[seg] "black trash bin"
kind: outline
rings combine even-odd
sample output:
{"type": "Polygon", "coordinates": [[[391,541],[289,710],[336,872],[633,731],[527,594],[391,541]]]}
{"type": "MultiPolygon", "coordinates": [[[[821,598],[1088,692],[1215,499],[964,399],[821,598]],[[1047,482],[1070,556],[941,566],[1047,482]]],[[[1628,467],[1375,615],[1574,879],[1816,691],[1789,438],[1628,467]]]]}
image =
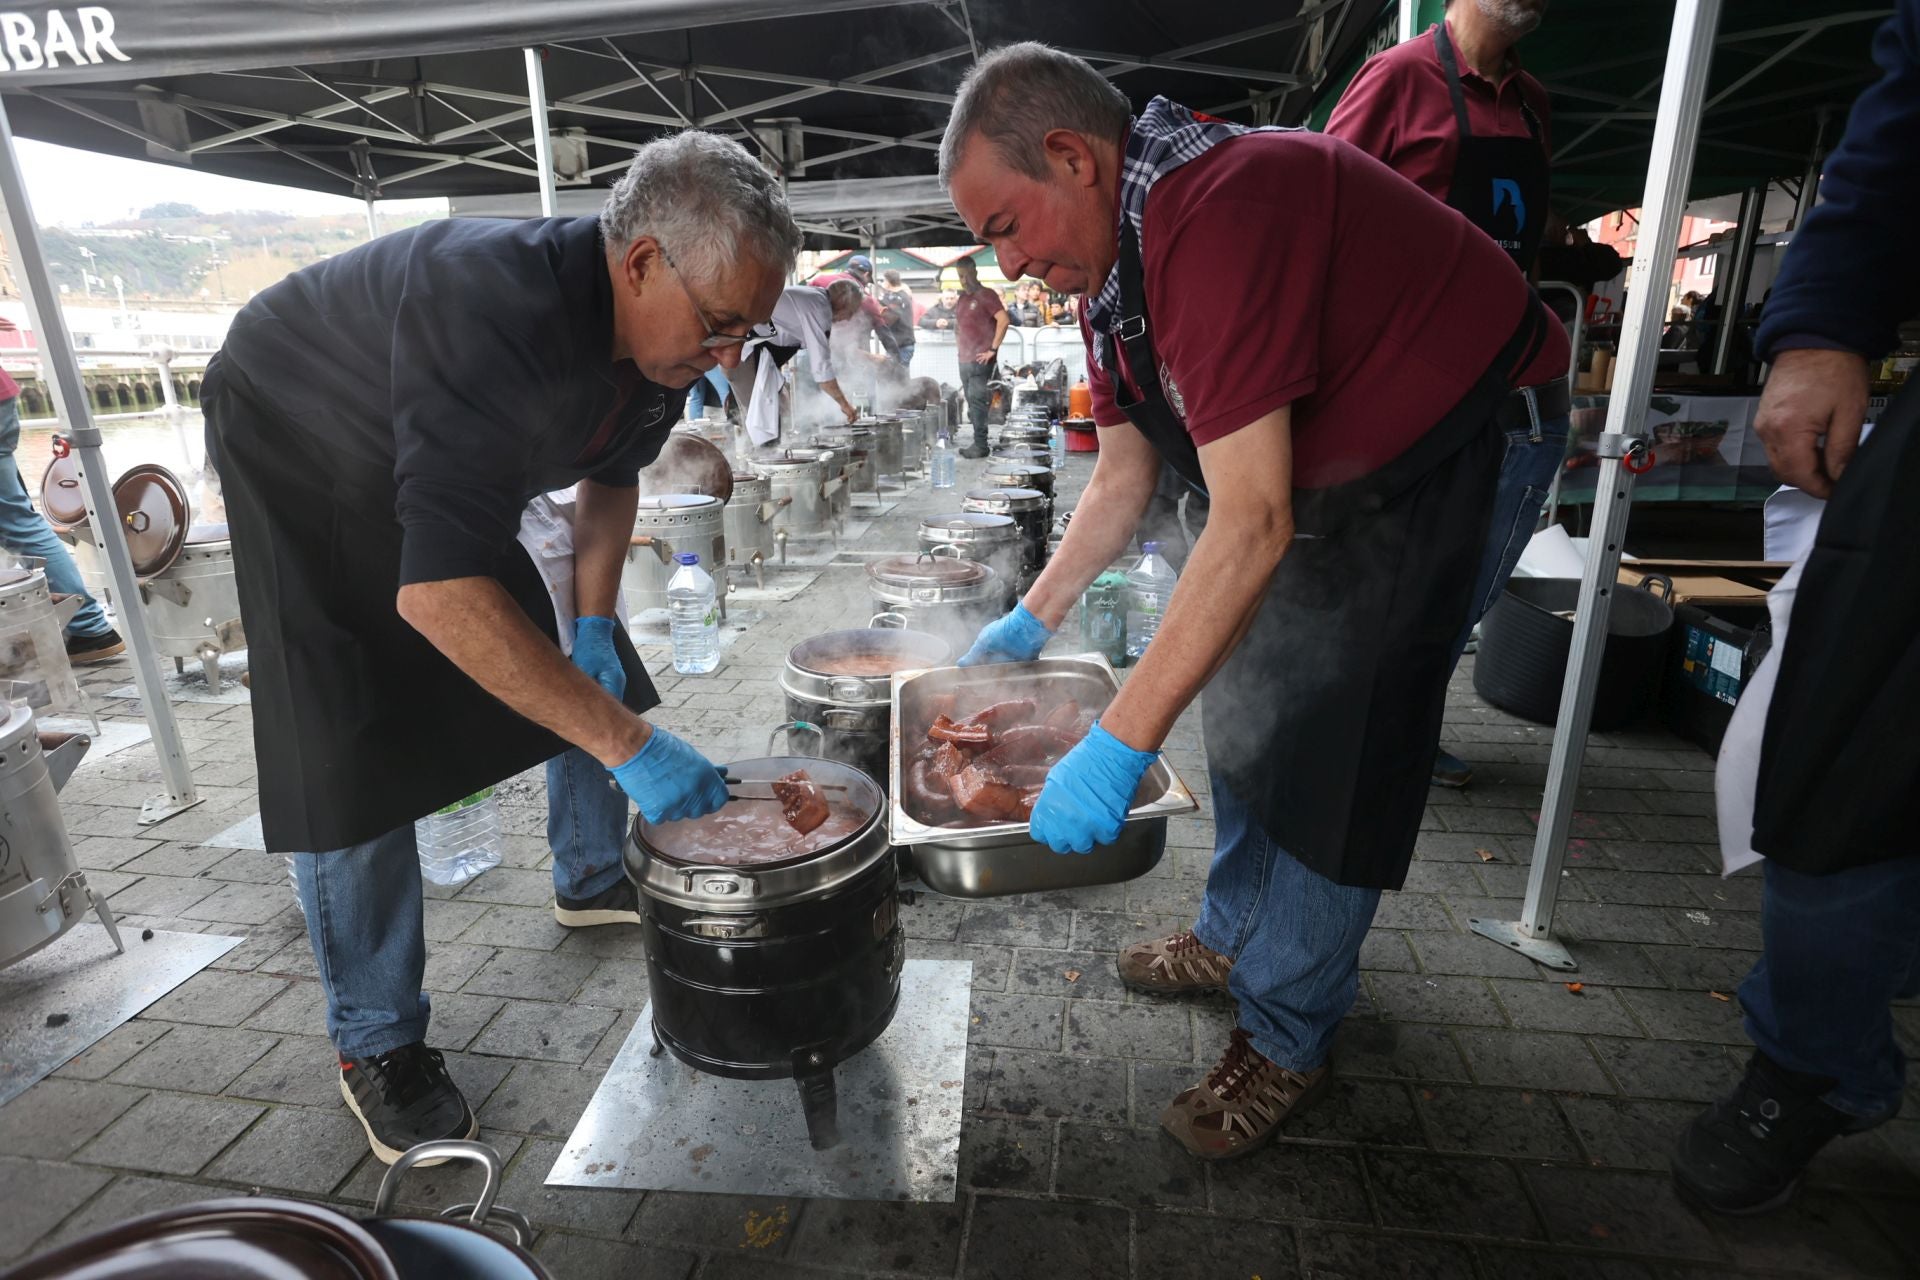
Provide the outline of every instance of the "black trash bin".
{"type": "MultiPolygon", "coordinates": [[[[1474,688],[1490,704],[1538,724],[1556,724],[1574,631],[1573,614],[1581,585],[1577,579],[1513,578],[1483,620],[1474,671],[1474,688]]],[[[1670,581],[1652,574],[1639,587],[1620,586],[1614,590],[1591,724],[1593,732],[1622,728],[1644,719],[1654,706],[1674,612],[1664,597],[1672,592],[1670,581]]]]}

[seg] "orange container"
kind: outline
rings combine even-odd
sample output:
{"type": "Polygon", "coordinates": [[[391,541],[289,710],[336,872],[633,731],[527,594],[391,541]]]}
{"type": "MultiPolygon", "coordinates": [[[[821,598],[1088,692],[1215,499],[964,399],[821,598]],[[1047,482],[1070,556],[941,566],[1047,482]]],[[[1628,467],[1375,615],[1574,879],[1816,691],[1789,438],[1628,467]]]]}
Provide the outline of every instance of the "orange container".
{"type": "Polygon", "coordinates": [[[1084,377],[1069,388],[1069,408],[1068,417],[1083,419],[1092,417],[1091,392],[1088,384],[1084,377]]]}

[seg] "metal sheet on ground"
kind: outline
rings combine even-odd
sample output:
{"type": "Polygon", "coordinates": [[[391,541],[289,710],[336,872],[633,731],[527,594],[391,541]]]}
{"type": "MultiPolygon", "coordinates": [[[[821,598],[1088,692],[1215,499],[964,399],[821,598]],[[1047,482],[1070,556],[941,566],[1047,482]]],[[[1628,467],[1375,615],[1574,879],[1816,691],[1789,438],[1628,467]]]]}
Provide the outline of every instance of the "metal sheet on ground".
{"type": "Polygon", "coordinates": [[[6,1103],[243,941],[237,937],[157,931],[145,939],[141,930],[120,926],[127,953],[117,953],[103,926],[81,923],[51,945],[0,972],[0,1104],[6,1103]]]}
{"type": "Polygon", "coordinates": [[[741,1081],[701,1074],[666,1053],[652,1057],[651,1006],[644,1010],[546,1179],[550,1185],[868,1200],[951,1201],[955,1199],[972,963],[909,959],[904,966],[899,1012],[883,1037],[835,1070],[843,1144],[818,1153],[809,1144],[797,1089],[792,1080],[741,1081]]]}
{"type": "Polygon", "coordinates": [[[85,734],[91,741],[88,751],[81,761],[78,772],[83,775],[90,765],[116,753],[151,740],[151,730],[144,722],[102,719],[97,734],[91,720],[75,717],[48,717],[37,720],[37,726],[41,731],[85,734]]]}
{"type": "Polygon", "coordinates": [[[261,852],[266,851],[260,814],[256,812],[202,842],[200,848],[228,848],[261,852]]]}
{"type": "MultiPolygon", "coordinates": [[[[163,684],[170,702],[180,702],[237,705],[250,702],[250,691],[241,684],[241,676],[249,670],[247,651],[243,649],[222,655],[217,661],[222,683],[217,693],[210,687],[202,663],[196,658],[187,660],[182,671],[168,671],[163,667],[163,684]]],[[[109,698],[135,700],[140,696],[135,685],[131,683],[107,690],[104,696],[109,698]]]]}

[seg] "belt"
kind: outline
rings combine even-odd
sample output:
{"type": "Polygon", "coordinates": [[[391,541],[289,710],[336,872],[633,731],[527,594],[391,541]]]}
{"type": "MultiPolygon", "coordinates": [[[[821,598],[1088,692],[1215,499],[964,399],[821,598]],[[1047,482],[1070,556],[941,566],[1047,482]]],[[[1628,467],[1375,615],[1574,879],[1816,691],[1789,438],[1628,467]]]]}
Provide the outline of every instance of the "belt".
{"type": "Polygon", "coordinates": [[[1529,426],[1537,435],[1541,420],[1568,415],[1571,409],[1571,392],[1568,378],[1564,376],[1546,383],[1514,390],[1502,401],[1495,413],[1496,425],[1505,431],[1529,426]]]}

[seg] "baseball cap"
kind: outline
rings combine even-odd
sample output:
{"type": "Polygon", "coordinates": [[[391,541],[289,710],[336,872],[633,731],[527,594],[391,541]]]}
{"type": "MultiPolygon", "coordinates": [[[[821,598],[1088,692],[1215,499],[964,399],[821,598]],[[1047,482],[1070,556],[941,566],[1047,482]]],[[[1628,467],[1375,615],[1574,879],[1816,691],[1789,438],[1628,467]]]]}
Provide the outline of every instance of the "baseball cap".
{"type": "Polygon", "coordinates": [[[848,272],[858,272],[868,276],[873,274],[873,264],[870,258],[864,255],[854,255],[848,260],[847,267],[848,272]]]}

